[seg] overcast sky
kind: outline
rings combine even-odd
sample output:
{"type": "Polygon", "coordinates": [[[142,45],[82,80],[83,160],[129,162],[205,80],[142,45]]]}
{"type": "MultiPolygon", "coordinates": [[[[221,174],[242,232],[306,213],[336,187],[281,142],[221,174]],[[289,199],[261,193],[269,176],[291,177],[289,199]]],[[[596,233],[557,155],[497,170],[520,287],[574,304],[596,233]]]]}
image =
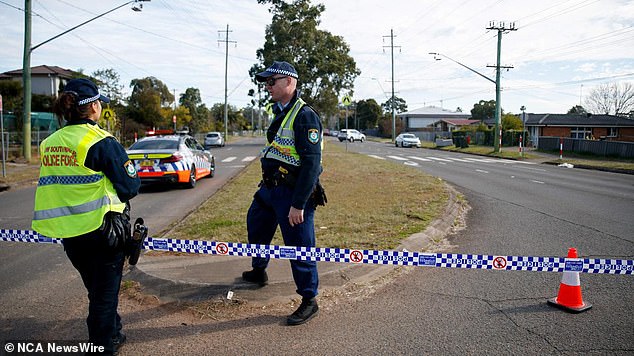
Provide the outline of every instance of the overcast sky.
{"type": "MultiPolygon", "coordinates": [[[[431,105],[453,110],[459,107],[468,112],[478,100],[495,100],[495,84],[443,57],[437,61],[429,52],[441,53],[493,80],[497,49],[497,31],[486,30],[490,22],[509,24],[514,21],[516,30],[503,34],[501,64],[514,67],[502,72],[502,106],[505,112],[519,113],[523,104],[530,113],[564,113],[574,105],[584,104],[585,96],[600,83],[634,81],[634,1],[616,0],[421,0],[363,1],[325,0],[319,28],[342,37],[348,45],[361,73],[355,82],[353,100],[372,99],[384,103],[391,94],[390,30],[394,32],[394,85],[396,96],[405,99],[409,110],[431,105]]],[[[119,75],[128,92],[131,79],[155,76],[178,94],[190,87],[198,88],[207,106],[224,102],[225,57],[224,32],[229,25],[228,103],[243,108],[250,99],[246,94],[253,84],[247,70],[256,62],[255,51],[263,46],[265,29],[272,19],[267,7],[254,0],[207,1],[203,0],[154,0],[144,3],[142,12],[131,11],[132,5],[128,5],[77,29],[32,51],[31,66],[50,65],[90,73],[99,69],[113,68],[119,75]]],[[[80,23],[120,5],[126,1],[84,0],[32,0],[32,46],[36,45],[80,23]]],[[[0,0],[0,73],[22,68],[24,32],[24,0],[0,0]]]]}

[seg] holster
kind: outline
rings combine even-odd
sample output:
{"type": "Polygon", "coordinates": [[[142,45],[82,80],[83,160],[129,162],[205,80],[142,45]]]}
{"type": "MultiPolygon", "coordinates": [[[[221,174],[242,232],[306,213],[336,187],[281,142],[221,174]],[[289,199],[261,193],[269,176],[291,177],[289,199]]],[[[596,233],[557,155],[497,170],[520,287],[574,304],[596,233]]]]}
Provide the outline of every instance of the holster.
{"type": "Polygon", "coordinates": [[[325,206],[327,202],[327,197],[324,189],[320,182],[318,182],[315,186],[313,190],[312,197],[315,203],[315,207],[320,206],[325,206]]]}
{"type": "Polygon", "coordinates": [[[111,248],[115,249],[123,247],[128,235],[130,235],[131,228],[130,221],[130,213],[129,206],[127,203],[123,213],[113,212],[108,212],[104,217],[103,222],[99,230],[102,232],[111,248]]]}
{"type": "Polygon", "coordinates": [[[125,250],[125,254],[128,258],[128,263],[131,265],[136,265],[140,256],[140,253],[143,247],[144,241],[147,237],[148,233],[148,228],[144,224],[144,220],[141,218],[137,218],[134,224],[134,229],[132,233],[126,241],[125,250]]]}

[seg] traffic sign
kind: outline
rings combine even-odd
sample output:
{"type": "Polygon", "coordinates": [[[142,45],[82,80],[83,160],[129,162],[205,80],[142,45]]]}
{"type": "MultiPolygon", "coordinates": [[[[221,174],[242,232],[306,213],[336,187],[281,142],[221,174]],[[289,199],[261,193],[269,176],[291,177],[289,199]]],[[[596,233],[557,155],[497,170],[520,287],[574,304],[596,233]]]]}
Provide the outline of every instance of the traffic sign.
{"type": "Polygon", "coordinates": [[[102,118],[107,121],[109,121],[114,118],[115,115],[113,110],[108,108],[104,108],[103,110],[102,108],[102,118]]]}
{"type": "Polygon", "coordinates": [[[349,95],[345,95],[341,100],[343,104],[343,105],[348,106],[352,103],[352,99],[349,95]]]}

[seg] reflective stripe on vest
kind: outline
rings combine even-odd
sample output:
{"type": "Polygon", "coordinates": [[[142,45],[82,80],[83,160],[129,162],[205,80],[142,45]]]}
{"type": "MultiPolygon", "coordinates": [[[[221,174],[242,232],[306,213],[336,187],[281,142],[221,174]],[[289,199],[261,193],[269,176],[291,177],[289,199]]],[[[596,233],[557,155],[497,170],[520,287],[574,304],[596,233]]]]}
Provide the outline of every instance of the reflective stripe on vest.
{"type": "Polygon", "coordinates": [[[300,157],[295,148],[295,138],[293,125],[296,117],[299,111],[306,103],[299,97],[296,102],[285,117],[272,142],[265,147],[264,152],[264,158],[271,158],[295,166],[300,166],[301,162],[300,157]]]}
{"type": "Polygon", "coordinates": [[[98,229],[102,224],[104,215],[109,211],[123,212],[125,204],[120,201],[110,180],[101,172],[96,172],[85,166],[86,155],[93,145],[111,134],[95,125],[85,124],[66,126],[43,141],[40,147],[41,159],[40,177],[35,197],[35,208],[32,226],[34,230],[45,236],[63,238],[81,235],[98,229]]]}

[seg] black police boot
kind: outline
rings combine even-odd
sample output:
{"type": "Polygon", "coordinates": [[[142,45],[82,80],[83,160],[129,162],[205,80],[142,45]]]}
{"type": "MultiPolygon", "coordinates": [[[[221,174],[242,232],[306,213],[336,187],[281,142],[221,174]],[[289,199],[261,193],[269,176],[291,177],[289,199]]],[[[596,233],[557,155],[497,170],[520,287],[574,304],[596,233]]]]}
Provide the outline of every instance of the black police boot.
{"type": "Polygon", "coordinates": [[[125,343],[127,338],[125,334],[120,331],[117,335],[112,338],[115,351],[118,351],[121,346],[125,343]]]}
{"type": "Polygon", "coordinates": [[[252,283],[257,284],[260,286],[264,286],[267,284],[268,280],[268,276],[265,269],[261,269],[255,268],[254,269],[250,271],[246,271],[242,273],[242,279],[245,281],[252,283]]]}
{"type": "Polygon", "coordinates": [[[296,311],[287,318],[287,325],[298,325],[302,324],[306,322],[318,314],[319,309],[315,298],[303,298],[302,302],[296,311]]]}

